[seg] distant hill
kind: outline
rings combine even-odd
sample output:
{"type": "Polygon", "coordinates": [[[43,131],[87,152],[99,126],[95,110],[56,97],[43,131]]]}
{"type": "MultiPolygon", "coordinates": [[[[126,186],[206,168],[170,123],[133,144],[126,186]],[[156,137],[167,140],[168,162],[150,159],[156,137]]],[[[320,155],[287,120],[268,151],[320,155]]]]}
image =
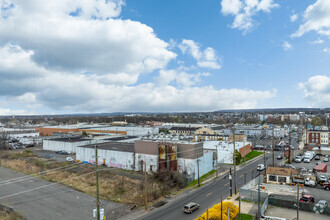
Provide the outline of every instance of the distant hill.
{"type": "Polygon", "coordinates": [[[214,112],[221,113],[232,113],[236,112],[241,113],[249,113],[247,112],[254,113],[258,113],[256,112],[263,113],[289,113],[308,112],[329,112],[330,110],[330,108],[268,108],[264,109],[245,109],[227,110],[219,110],[214,112]]]}

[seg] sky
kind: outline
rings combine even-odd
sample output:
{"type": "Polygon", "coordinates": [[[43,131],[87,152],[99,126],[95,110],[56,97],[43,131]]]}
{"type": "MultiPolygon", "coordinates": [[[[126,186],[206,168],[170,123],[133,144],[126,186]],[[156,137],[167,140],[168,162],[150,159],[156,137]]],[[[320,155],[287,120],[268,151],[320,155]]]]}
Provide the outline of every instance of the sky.
{"type": "Polygon", "coordinates": [[[330,107],[330,0],[322,0],[156,0],[56,0],[51,1],[35,0],[0,0],[0,115],[93,113],[116,112],[191,112],[230,109],[311,107],[330,107]]]}

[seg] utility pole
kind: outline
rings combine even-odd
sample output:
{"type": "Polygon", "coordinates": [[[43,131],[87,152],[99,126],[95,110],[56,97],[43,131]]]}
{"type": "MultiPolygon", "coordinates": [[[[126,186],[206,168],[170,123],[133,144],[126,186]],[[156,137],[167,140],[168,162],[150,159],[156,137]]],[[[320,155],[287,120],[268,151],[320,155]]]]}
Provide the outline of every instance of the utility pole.
{"type": "Polygon", "coordinates": [[[221,220],[223,220],[223,209],[222,198],[222,194],[221,196],[221,220]]]}
{"type": "Polygon", "coordinates": [[[237,193],[236,182],[236,154],[235,149],[236,151],[235,146],[235,126],[233,129],[233,146],[234,154],[233,152],[234,158],[234,191],[235,195],[237,193]]]}
{"type": "MultiPolygon", "coordinates": [[[[266,150],[265,152],[266,146],[265,148],[265,143],[263,140],[264,157],[264,166],[266,171],[266,150]]],[[[266,131],[266,141],[267,139],[267,129],[266,131]]]]}
{"type": "Polygon", "coordinates": [[[207,209],[207,220],[209,220],[209,219],[208,206],[207,209]]]}
{"type": "Polygon", "coordinates": [[[146,162],[144,162],[145,177],[145,208],[146,212],[148,208],[148,194],[147,179],[146,164],[146,162]]]}
{"type": "Polygon", "coordinates": [[[98,149],[97,151],[98,146],[96,144],[95,146],[95,150],[96,166],[96,200],[97,216],[97,220],[100,220],[100,210],[99,195],[99,187],[98,172],[98,149]]]}
{"type": "Polygon", "coordinates": [[[200,183],[199,174],[199,159],[197,157],[197,161],[198,175],[198,187],[200,187],[200,183]]]}
{"type": "Polygon", "coordinates": [[[274,126],[273,124],[272,131],[272,163],[274,167],[275,165],[275,152],[274,154],[275,149],[275,145],[274,142],[275,144],[274,140],[275,142],[274,137],[274,126]]]}
{"type": "Polygon", "coordinates": [[[259,219],[261,215],[260,214],[260,173],[259,171],[258,182],[258,208],[257,219],[259,219]]]}
{"type": "Polygon", "coordinates": [[[216,146],[216,178],[218,178],[218,143],[216,146]]]}
{"type": "Polygon", "coordinates": [[[297,184],[297,220],[299,220],[299,184],[297,184]]]}
{"type": "Polygon", "coordinates": [[[289,150],[288,163],[291,164],[291,125],[289,125],[289,150]]]}
{"type": "Polygon", "coordinates": [[[230,197],[232,197],[232,180],[231,167],[229,173],[230,187],[230,197]]]}
{"type": "Polygon", "coordinates": [[[241,202],[240,191],[239,194],[239,220],[241,220],[241,202]]]}

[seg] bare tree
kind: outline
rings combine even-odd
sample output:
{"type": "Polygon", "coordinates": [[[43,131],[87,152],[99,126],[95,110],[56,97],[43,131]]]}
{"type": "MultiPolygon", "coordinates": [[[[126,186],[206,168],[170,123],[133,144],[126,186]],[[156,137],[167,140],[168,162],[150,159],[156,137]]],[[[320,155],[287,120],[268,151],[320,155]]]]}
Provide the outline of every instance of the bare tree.
{"type": "MultiPolygon", "coordinates": [[[[4,150],[6,150],[8,146],[7,147],[8,133],[6,132],[1,132],[0,135],[0,158],[4,150]]],[[[1,164],[1,159],[0,161],[0,166],[1,164]]]]}

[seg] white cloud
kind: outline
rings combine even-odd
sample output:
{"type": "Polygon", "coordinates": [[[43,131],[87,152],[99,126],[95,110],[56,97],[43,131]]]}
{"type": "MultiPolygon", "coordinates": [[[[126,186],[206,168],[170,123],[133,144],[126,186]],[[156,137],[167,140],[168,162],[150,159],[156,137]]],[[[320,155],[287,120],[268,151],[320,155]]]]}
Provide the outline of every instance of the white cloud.
{"type": "Polygon", "coordinates": [[[298,84],[299,88],[303,91],[305,99],[313,104],[314,107],[329,107],[330,103],[330,79],[328,76],[324,75],[315,75],[317,76],[310,77],[306,82],[300,83],[298,84]]]}
{"type": "Polygon", "coordinates": [[[329,48],[325,48],[324,47],[323,52],[328,53],[330,53],[330,49],[329,48]]]}
{"type": "Polygon", "coordinates": [[[160,70],[159,75],[156,79],[159,85],[164,86],[164,85],[168,85],[173,82],[175,81],[175,82],[179,87],[183,86],[184,87],[190,87],[201,81],[201,77],[206,77],[210,75],[209,73],[204,73],[190,74],[184,71],[179,70],[182,68],[178,68],[178,70],[160,70]]]}
{"type": "Polygon", "coordinates": [[[290,16],[290,20],[291,22],[295,22],[298,18],[298,14],[294,14],[290,16]]]}
{"type": "Polygon", "coordinates": [[[217,57],[216,52],[213,48],[209,47],[202,51],[197,43],[192,40],[183,39],[181,43],[178,46],[184,54],[187,53],[191,55],[197,62],[198,67],[202,67],[214,69],[219,69],[222,67],[219,63],[220,59],[217,57]]]}
{"type": "MultiPolygon", "coordinates": [[[[203,77],[208,76],[208,73],[189,74],[179,68],[176,70],[161,71],[155,83],[146,83],[134,85],[120,84],[113,84],[100,80],[98,75],[78,73],[48,69],[34,62],[32,58],[33,52],[23,49],[16,45],[10,44],[0,48],[0,94],[1,97],[9,97],[11,101],[16,101],[21,104],[25,104],[32,111],[41,106],[52,109],[58,112],[102,112],[125,111],[207,111],[220,109],[237,108],[253,108],[261,101],[275,96],[276,91],[259,91],[243,89],[217,89],[212,86],[195,86],[203,77]],[[9,57],[7,62],[1,62],[5,57],[9,57]],[[170,84],[174,81],[180,88],[170,84]],[[20,73],[22,69],[25,69],[25,74],[20,73]]],[[[15,111],[1,109],[0,113],[7,114],[11,114],[15,111]]]]}
{"type": "Polygon", "coordinates": [[[310,31],[315,31],[319,34],[323,35],[330,36],[330,1],[328,0],[318,0],[313,4],[309,5],[305,11],[303,17],[305,21],[304,23],[300,25],[298,30],[293,34],[290,36],[295,37],[299,37],[310,31]]]}
{"type": "Polygon", "coordinates": [[[223,15],[231,15],[235,16],[234,21],[231,26],[232,28],[236,28],[243,31],[245,33],[251,29],[254,25],[255,21],[251,18],[261,12],[271,13],[271,9],[279,7],[279,5],[275,3],[274,4],[274,0],[222,0],[221,3],[221,11],[223,15]]]}
{"type": "Polygon", "coordinates": [[[325,42],[323,40],[319,38],[320,39],[318,39],[314,41],[309,42],[309,44],[315,45],[316,44],[321,44],[325,42]]]}
{"type": "Polygon", "coordinates": [[[286,41],[284,41],[282,45],[283,49],[286,50],[291,50],[292,49],[292,45],[286,41]]]}
{"type": "Polygon", "coordinates": [[[7,108],[0,108],[0,115],[2,116],[6,115],[4,116],[17,115],[32,115],[35,113],[28,111],[22,110],[18,110],[7,108]]]}
{"type": "Polygon", "coordinates": [[[225,16],[226,15],[230,14],[235,15],[239,13],[243,5],[241,1],[239,0],[222,0],[221,3],[222,12],[225,16]]]}
{"type": "Polygon", "coordinates": [[[19,44],[22,48],[30,50],[34,52],[32,59],[38,64],[47,68],[65,71],[80,72],[88,72],[100,75],[109,74],[134,74],[148,73],[158,69],[164,68],[171,60],[175,59],[176,54],[168,49],[169,44],[158,38],[152,28],[139,22],[128,20],[112,19],[120,14],[122,1],[86,0],[60,0],[45,4],[42,0],[21,1],[17,0],[12,0],[14,7],[8,10],[11,14],[6,18],[0,17],[0,44],[11,42],[19,44]],[[69,15],[73,11],[77,11],[82,11],[74,17],[69,15]]]}

